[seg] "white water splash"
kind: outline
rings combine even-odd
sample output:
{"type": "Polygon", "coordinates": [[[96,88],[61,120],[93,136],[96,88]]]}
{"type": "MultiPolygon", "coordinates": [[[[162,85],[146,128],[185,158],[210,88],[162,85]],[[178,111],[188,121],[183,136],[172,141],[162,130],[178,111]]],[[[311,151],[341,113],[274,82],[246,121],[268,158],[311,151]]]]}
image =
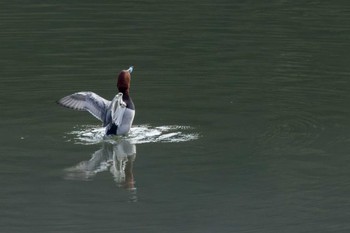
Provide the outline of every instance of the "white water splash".
{"type": "Polygon", "coordinates": [[[121,138],[125,138],[129,140],[134,144],[139,144],[155,142],[171,143],[178,142],[182,142],[194,140],[198,139],[199,135],[198,133],[194,132],[192,127],[186,126],[180,126],[176,125],[166,126],[153,127],[148,125],[137,125],[132,127],[128,136],[105,136],[105,128],[88,125],[81,126],[75,127],[77,129],[67,134],[73,135],[73,139],[67,140],[69,141],[73,140],[76,144],[82,144],[86,145],[97,144],[105,141],[113,143],[114,142],[121,138]]]}

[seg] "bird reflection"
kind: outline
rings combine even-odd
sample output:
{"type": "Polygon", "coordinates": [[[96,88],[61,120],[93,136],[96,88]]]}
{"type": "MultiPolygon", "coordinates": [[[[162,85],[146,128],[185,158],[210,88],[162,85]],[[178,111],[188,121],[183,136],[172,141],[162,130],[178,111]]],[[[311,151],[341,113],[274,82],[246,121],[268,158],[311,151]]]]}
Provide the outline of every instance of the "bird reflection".
{"type": "Polygon", "coordinates": [[[124,188],[130,192],[130,201],[137,201],[136,192],[135,182],[133,174],[133,164],[135,160],[136,156],[136,145],[131,143],[129,140],[121,139],[120,140],[111,142],[103,142],[102,148],[98,150],[92,155],[91,159],[87,161],[83,161],[72,167],[65,169],[65,178],[72,180],[92,180],[98,173],[108,171],[111,173],[118,187],[124,188]]]}

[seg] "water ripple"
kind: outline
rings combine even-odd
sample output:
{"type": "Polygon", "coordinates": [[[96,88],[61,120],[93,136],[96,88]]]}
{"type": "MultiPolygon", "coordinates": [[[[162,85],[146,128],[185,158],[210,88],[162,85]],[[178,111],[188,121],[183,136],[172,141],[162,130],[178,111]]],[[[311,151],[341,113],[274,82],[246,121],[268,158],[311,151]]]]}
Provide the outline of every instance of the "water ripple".
{"type": "Polygon", "coordinates": [[[316,142],[324,130],[324,126],[319,121],[316,117],[310,114],[304,114],[297,115],[291,116],[292,115],[282,116],[274,116],[271,120],[271,124],[267,128],[265,132],[260,136],[260,142],[265,145],[273,145],[278,147],[288,145],[295,145],[306,147],[316,142]]]}
{"type": "MultiPolygon", "coordinates": [[[[129,140],[134,144],[139,144],[157,142],[167,143],[182,142],[188,141],[195,140],[199,138],[199,134],[193,131],[193,127],[187,126],[174,125],[153,127],[149,125],[137,125],[132,127],[130,132],[128,136],[124,136],[123,138],[127,138],[129,140]]],[[[96,144],[107,141],[112,143],[120,138],[119,136],[105,136],[105,128],[88,125],[81,126],[75,126],[76,129],[66,134],[69,135],[64,137],[69,139],[66,141],[74,141],[75,144],[79,144],[88,145],[96,144]],[[74,135],[71,140],[70,135],[74,135]]]]}

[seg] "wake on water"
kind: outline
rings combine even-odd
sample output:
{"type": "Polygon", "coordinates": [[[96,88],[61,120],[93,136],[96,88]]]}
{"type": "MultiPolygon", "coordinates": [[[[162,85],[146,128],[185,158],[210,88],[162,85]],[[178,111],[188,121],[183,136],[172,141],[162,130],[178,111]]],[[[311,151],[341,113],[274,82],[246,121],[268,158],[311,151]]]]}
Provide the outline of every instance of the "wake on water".
{"type": "MultiPolygon", "coordinates": [[[[74,131],[68,133],[68,135],[73,135],[73,139],[68,139],[68,141],[73,141],[77,144],[89,145],[96,144],[103,142],[117,142],[121,138],[129,140],[133,144],[139,144],[155,142],[171,143],[172,142],[182,142],[194,140],[198,139],[199,135],[198,133],[193,132],[193,128],[188,126],[180,126],[176,125],[164,126],[153,127],[148,125],[137,125],[133,126],[127,136],[105,136],[105,128],[88,125],[84,125],[82,126],[76,126],[74,131]]],[[[70,136],[66,136],[66,138],[70,138],[70,136]]]]}

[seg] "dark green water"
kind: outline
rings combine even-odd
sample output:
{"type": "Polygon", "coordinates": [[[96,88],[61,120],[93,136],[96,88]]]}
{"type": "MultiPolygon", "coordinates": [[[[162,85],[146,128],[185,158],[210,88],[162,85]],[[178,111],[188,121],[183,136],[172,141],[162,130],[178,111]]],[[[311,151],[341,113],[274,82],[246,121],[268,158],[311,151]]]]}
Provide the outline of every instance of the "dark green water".
{"type": "MultiPolygon", "coordinates": [[[[154,1],[7,1],[0,4],[0,142],[0,232],[230,232],[350,232],[350,94],[349,90],[350,58],[350,3],[346,1],[208,1],[154,1]],[[116,74],[134,64],[131,94],[136,106],[135,130],[137,143],[130,148],[137,151],[136,156],[124,156],[108,142],[96,140],[92,143],[84,143],[81,134],[91,130],[90,139],[94,139],[94,131],[100,124],[87,113],[70,111],[54,104],[57,99],[77,91],[90,90],[110,99],[116,94],[116,74]],[[107,162],[112,159],[124,162],[125,178],[107,162]],[[91,167],[90,172],[76,173],[71,170],[88,163],[91,167]],[[163,131],[164,127],[181,136],[182,140],[163,131]],[[135,183],[130,187],[129,179],[134,179],[135,183]],[[160,138],[169,135],[170,141],[160,138]]],[[[117,140],[115,147],[126,146],[117,140]]]]}

